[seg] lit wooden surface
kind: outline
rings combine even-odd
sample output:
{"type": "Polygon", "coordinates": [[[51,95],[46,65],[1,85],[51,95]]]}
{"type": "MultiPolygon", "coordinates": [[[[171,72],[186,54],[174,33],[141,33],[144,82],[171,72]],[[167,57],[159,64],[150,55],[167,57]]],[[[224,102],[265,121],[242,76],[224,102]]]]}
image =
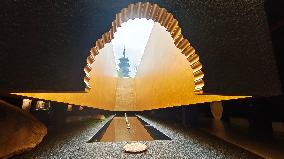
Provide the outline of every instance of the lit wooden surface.
{"type": "MultiPolygon", "coordinates": [[[[203,85],[206,87],[202,79],[204,75],[201,70],[202,66],[199,61],[199,57],[189,42],[180,35],[181,31],[174,20],[172,26],[167,24],[169,16],[158,14],[161,16],[155,18],[166,20],[162,23],[168,27],[165,27],[156,22],[146,45],[145,51],[138,69],[137,76],[132,79],[118,79],[116,69],[113,51],[113,47],[111,43],[104,43],[102,47],[102,41],[110,41],[105,35],[103,39],[96,42],[96,47],[91,49],[91,54],[87,61],[88,65],[85,71],[87,75],[84,79],[85,82],[90,88],[87,93],[14,93],[22,96],[36,98],[44,100],[54,101],[77,105],[87,106],[106,110],[123,111],[139,111],[185,105],[190,105],[200,103],[219,101],[250,97],[248,96],[233,96],[211,95],[205,95],[201,94],[203,85]],[[95,58],[91,56],[96,56],[95,58]]],[[[121,14],[119,14],[114,24],[120,26],[120,22],[125,22],[121,18],[121,14]]],[[[202,63],[202,56],[200,60],[202,63]]]]}
{"type": "Polygon", "coordinates": [[[46,100],[55,101],[71,104],[86,106],[108,110],[123,111],[139,111],[185,105],[234,99],[245,98],[248,96],[232,96],[210,95],[197,95],[195,92],[195,87],[193,70],[190,66],[190,63],[177,47],[173,43],[171,36],[163,27],[156,23],[153,29],[140,64],[136,77],[131,79],[122,78],[118,79],[116,72],[115,62],[113,52],[112,45],[107,43],[100,54],[96,56],[96,60],[92,64],[93,69],[89,72],[91,77],[89,82],[92,89],[90,89],[88,93],[16,93],[19,95],[46,100]]]}
{"type": "Polygon", "coordinates": [[[101,140],[103,142],[123,141],[149,141],[153,140],[153,139],[141,123],[136,117],[128,117],[128,120],[130,124],[131,129],[127,129],[126,120],[125,122],[125,117],[115,117],[110,124],[103,136],[101,140]]]}

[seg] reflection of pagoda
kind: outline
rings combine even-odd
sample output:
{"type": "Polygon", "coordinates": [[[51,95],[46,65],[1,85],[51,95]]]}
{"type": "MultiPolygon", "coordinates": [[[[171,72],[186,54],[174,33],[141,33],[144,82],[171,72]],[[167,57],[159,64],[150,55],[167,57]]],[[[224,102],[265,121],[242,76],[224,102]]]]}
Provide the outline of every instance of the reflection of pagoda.
{"type": "Polygon", "coordinates": [[[129,63],[129,59],[126,57],[125,56],[125,46],[123,52],[123,57],[119,58],[120,63],[119,64],[118,63],[119,69],[118,73],[120,77],[129,77],[129,71],[130,73],[129,69],[130,65],[129,63]]]}

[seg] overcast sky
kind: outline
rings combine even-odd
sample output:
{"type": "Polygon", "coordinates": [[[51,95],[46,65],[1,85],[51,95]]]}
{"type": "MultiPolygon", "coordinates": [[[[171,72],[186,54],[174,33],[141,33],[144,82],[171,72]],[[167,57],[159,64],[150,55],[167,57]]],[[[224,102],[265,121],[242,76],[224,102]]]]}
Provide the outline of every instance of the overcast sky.
{"type": "Polygon", "coordinates": [[[114,34],[114,38],[112,41],[115,59],[116,61],[116,66],[118,70],[118,68],[119,58],[123,57],[123,51],[125,45],[126,51],[126,56],[129,58],[130,62],[130,77],[134,77],[136,73],[135,70],[136,65],[138,69],[138,67],[140,63],[146,45],[153,27],[154,23],[152,20],[148,20],[144,18],[140,19],[138,19],[130,20],[122,24],[122,26],[118,28],[116,33],[114,34]]]}

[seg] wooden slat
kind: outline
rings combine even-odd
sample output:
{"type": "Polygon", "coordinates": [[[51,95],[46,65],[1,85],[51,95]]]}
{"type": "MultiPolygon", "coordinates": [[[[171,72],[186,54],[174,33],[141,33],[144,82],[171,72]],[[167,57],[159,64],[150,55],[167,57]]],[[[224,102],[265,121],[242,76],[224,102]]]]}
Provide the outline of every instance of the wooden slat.
{"type": "Polygon", "coordinates": [[[133,18],[132,19],[138,18],[138,3],[136,3],[133,7],[133,18]]]}
{"type": "Polygon", "coordinates": [[[109,37],[110,41],[114,38],[113,35],[114,35],[113,32],[113,28],[111,28],[111,30],[109,32],[109,37]]]}
{"type": "Polygon", "coordinates": [[[147,17],[147,19],[151,19],[151,15],[153,7],[153,5],[149,4],[149,8],[148,11],[146,19],[147,17]]]}
{"type": "Polygon", "coordinates": [[[115,19],[112,23],[113,34],[114,33],[117,31],[117,26],[116,21],[115,19]]]}
{"type": "Polygon", "coordinates": [[[94,61],[94,59],[92,55],[92,54],[88,56],[87,58],[87,62],[90,66],[94,61]]]}
{"type": "Polygon", "coordinates": [[[133,19],[134,18],[133,14],[134,8],[134,4],[130,4],[128,7],[128,13],[129,19],[133,19]]]}
{"type": "Polygon", "coordinates": [[[87,92],[91,90],[91,88],[89,84],[86,84],[85,92],[86,90],[87,92]]]}
{"type": "Polygon", "coordinates": [[[171,34],[173,33],[176,28],[177,26],[178,28],[178,21],[175,19],[173,19],[170,24],[168,30],[171,34]]]}
{"type": "Polygon", "coordinates": [[[137,4],[137,17],[135,18],[140,18],[142,6],[142,4],[143,3],[139,2],[137,4]]]}
{"type": "Polygon", "coordinates": [[[117,27],[120,27],[122,23],[121,18],[121,13],[117,13],[116,16],[117,27]]]}
{"type": "Polygon", "coordinates": [[[181,28],[179,27],[178,26],[174,32],[173,31],[172,38],[175,39],[181,34],[181,28]]]}
{"type": "Polygon", "coordinates": [[[157,4],[154,4],[152,8],[150,19],[151,19],[155,21],[156,16],[159,9],[159,8],[157,4]]]}
{"type": "Polygon", "coordinates": [[[86,77],[90,79],[91,78],[89,74],[86,74],[86,77]]]}
{"type": "Polygon", "coordinates": [[[196,87],[197,86],[202,87],[204,86],[204,81],[201,79],[195,82],[196,87]]]}
{"type": "Polygon", "coordinates": [[[199,56],[196,54],[192,54],[194,55],[190,56],[187,58],[190,63],[190,65],[191,65],[196,62],[199,61],[199,56]]]}
{"type": "Polygon", "coordinates": [[[101,39],[98,39],[96,42],[96,46],[99,50],[103,48],[104,45],[103,44],[101,39]]]}
{"type": "Polygon", "coordinates": [[[191,65],[192,69],[193,69],[193,73],[196,72],[202,68],[202,65],[199,61],[191,65]]]}
{"type": "Polygon", "coordinates": [[[166,12],[167,13],[165,8],[161,8],[157,18],[157,23],[158,21],[161,25],[163,20],[165,17],[166,12]]]}
{"type": "Polygon", "coordinates": [[[199,95],[203,94],[203,90],[202,89],[200,90],[195,90],[194,93],[198,95],[199,95]]]}
{"type": "Polygon", "coordinates": [[[85,83],[89,83],[90,79],[89,77],[85,76],[84,79],[85,83]]]}
{"type": "Polygon", "coordinates": [[[195,82],[195,90],[202,90],[202,89],[204,86],[204,81],[201,79],[195,82]]]}
{"type": "Polygon", "coordinates": [[[204,73],[200,70],[199,70],[193,74],[195,76],[193,77],[198,77],[200,75],[204,73]]]}
{"type": "Polygon", "coordinates": [[[184,39],[176,46],[183,51],[183,50],[189,46],[190,46],[190,45],[187,39],[184,39]]]}
{"type": "Polygon", "coordinates": [[[104,44],[109,43],[110,42],[109,33],[107,32],[105,33],[104,33],[102,37],[103,43],[104,44]]]}
{"type": "Polygon", "coordinates": [[[168,24],[169,26],[171,19],[172,21],[173,15],[171,13],[167,13],[166,16],[165,20],[163,21],[162,26],[165,26],[163,27],[168,28],[168,24]]]}
{"type": "Polygon", "coordinates": [[[93,57],[94,57],[99,54],[99,52],[97,48],[98,47],[94,47],[90,49],[92,50],[90,51],[93,57]]]}
{"type": "Polygon", "coordinates": [[[162,8],[158,7],[157,8],[157,12],[155,18],[154,17],[153,21],[158,22],[159,15],[162,11],[162,8]]]}
{"type": "Polygon", "coordinates": [[[196,81],[202,79],[204,77],[204,73],[200,70],[199,70],[195,72],[194,75],[194,81],[196,81]]]}
{"type": "Polygon", "coordinates": [[[84,69],[85,73],[88,74],[91,70],[91,66],[88,64],[87,64],[84,69]]]}
{"type": "Polygon", "coordinates": [[[177,46],[183,39],[183,35],[181,34],[174,40],[174,44],[177,46]]]}
{"type": "Polygon", "coordinates": [[[144,13],[143,17],[147,19],[148,19],[149,15],[149,11],[151,8],[150,7],[150,3],[148,2],[144,4],[144,10],[143,15],[144,13]]]}
{"type": "Polygon", "coordinates": [[[128,21],[129,19],[128,12],[127,14],[128,10],[127,8],[124,8],[121,13],[123,14],[121,14],[122,18],[121,16],[122,23],[128,21]]]}
{"type": "Polygon", "coordinates": [[[144,18],[145,4],[146,3],[141,3],[141,7],[140,11],[139,18],[144,18]]]}
{"type": "Polygon", "coordinates": [[[188,57],[194,54],[195,53],[195,49],[191,46],[188,47],[182,51],[183,54],[187,57],[188,57]]]}

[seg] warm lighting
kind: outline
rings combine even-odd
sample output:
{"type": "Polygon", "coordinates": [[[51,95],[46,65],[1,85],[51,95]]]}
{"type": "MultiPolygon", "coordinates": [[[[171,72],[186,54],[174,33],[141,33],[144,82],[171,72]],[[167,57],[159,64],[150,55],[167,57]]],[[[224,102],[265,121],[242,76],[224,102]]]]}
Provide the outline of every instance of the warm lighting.
{"type": "Polygon", "coordinates": [[[37,101],[36,106],[36,110],[48,110],[49,108],[49,103],[50,102],[46,103],[43,101],[37,101]]]}
{"type": "Polygon", "coordinates": [[[67,107],[67,111],[71,112],[72,110],[72,105],[68,105],[67,107]]]}
{"type": "MultiPolygon", "coordinates": [[[[122,9],[119,13],[116,14],[116,19],[112,23],[112,28],[107,32],[102,35],[102,38],[97,40],[95,47],[91,48],[90,53],[94,59],[96,55],[98,55],[100,51],[106,44],[110,43],[113,39],[115,34],[120,28],[124,22],[138,18],[144,18],[152,20],[157,23],[164,27],[170,34],[176,47],[180,49],[182,54],[189,58],[190,67],[194,70],[193,73],[198,72],[198,71],[202,73],[201,69],[203,65],[199,62],[199,58],[194,63],[193,60],[195,60],[189,57],[198,56],[195,51],[193,47],[186,38],[182,35],[181,30],[176,19],[174,19],[173,15],[164,8],[160,8],[157,4],[150,4],[149,2],[145,3],[139,2],[135,4],[131,4],[126,8],[122,9]]],[[[87,65],[84,69],[87,77],[91,69],[88,69],[91,63],[89,61],[87,57],[87,65]],[[86,72],[86,67],[88,70],[86,72]]],[[[194,92],[197,94],[202,94],[203,92],[201,87],[197,87],[194,92]]],[[[88,92],[91,88],[90,85],[86,82],[86,89],[88,92]]],[[[194,79],[198,78],[194,74],[194,79]]]]}
{"type": "Polygon", "coordinates": [[[28,99],[23,99],[22,109],[26,111],[30,111],[31,105],[32,100],[28,99]]]}
{"type": "MultiPolygon", "coordinates": [[[[185,37],[181,34],[181,30],[176,19],[174,19],[172,14],[163,9],[158,14],[159,7],[156,5],[146,4],[142,6],[147,6],[153,9],[148,10],[148,14],[143,14],[141,9],[138,15],[136,10],[129,11],[130,14],[126,14],[127,9],[122,12],[123,16],[116,16],[117,18],[113,23],[111,30],[103,35],[102,38],[96,41],[96,46],[90,49],[90,54],[87,59],[87,65],[84,69],[86,76],[84,79],[88,91],[84,93],[13,93],[21,96],[60,102],[109,110],[122,111],[138,111],[193,104],[234,99],[251,97],[249,96],[238,96],[204,95],[202,88],[206,85],[203,80],[204,75],[202,71],[202,65],[199,60],[203,60],[196,53],[194,48],[185,37]],[[133,78],[118,78],[117,73],[116,60],[114,52],[115,50],[116,37],[114,34],[122,30],[125,25],[122,23],[134,18],[144,18],[151,19],[155,22],[151,29],[151,33],[147,38],[147,44],[140,48],[144,49],[137,59],[141,58],[140,64],[137,70],[137,75],[133,78]],[[112,39],[114,43],[110,43],[112,39]]],[[[148,27],[146,32],[148,33],[150,29],[148,27]]],[[[123,43],[119,43],[120,49],[123,43]]],[[[127,39],[127,36],[122,37],[127,39]]],[[[136,8],[142,5],[138,5],[136,8]]]]}

